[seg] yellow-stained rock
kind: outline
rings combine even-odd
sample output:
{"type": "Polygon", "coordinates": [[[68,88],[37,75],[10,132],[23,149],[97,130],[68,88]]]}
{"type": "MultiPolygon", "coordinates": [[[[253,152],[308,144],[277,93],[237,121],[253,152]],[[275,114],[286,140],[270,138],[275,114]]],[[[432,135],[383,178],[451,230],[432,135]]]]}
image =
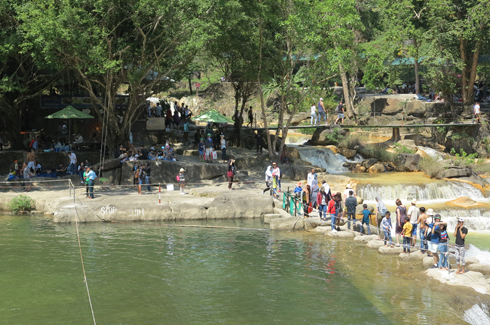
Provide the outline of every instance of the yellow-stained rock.
{"type": "Polygon", "coordinates": [[[340,152],[339,148],[333,145],[329,145],[325,147],[331,150],[336,154],[340,152]]]}
{"type": "Polygon", "coordinates": [[[460,197],[451,201],[446,202],[447,205],[461,207],[465,208],[472,207],[484,206],[484,204],[479,202],[477,202],[468,197],[460,197]]]}

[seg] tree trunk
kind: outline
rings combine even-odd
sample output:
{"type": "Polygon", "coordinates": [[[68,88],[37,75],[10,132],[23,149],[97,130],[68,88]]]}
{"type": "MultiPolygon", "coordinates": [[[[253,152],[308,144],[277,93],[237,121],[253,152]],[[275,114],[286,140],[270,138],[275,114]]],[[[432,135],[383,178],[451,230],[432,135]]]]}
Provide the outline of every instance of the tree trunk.
{"type": "MultiPolygon", "coordinates": [[[[341,77],[344,97],[344,101],[345,103],[347,116],[351,118],[355,117],[354,110],[353,100],[351,92],[351,87],[347,73],[344,68],[344,67],[341,62],[340,64],[339,62],[339,69],[341,77]]],[[[355,88],[355,83],[354,86],[355,88]]]]}
{"type": "Polygon", "coordinates": [[[192,82],[190,77],[188,80],[188,82],[190,91],[190,95],[193,95],[192,86],[192,82]]]}
{"type": "Polygon", "coordinates": [[[419,54],[417,40],[416,38],[413,38],[414,47],[415,47],[414,64],[415,84],[415,91],[416,95],[420,93],[420,86],[419,67],[419,54]]]}

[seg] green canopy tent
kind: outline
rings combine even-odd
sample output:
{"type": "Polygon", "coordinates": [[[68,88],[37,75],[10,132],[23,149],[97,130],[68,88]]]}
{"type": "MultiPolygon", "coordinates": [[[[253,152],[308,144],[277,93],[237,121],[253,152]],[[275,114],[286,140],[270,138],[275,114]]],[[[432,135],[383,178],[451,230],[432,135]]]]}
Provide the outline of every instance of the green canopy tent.
{"type": "Polygon", "coordinates": [[[68,142],[70,142],[71,130],[71,119],[90,119],[94,118],[94,117],[90,115],[76,109],[72,106],[71,105],[55,113],[49,115],[44,118],[49,119],[68,119],[69,121],[69,125],[68,142]]]}
{"type": "Polygon", "coordinates": [[[191,119],[194,121],[206,122],[221,123],[233,123],[235,122],[231,119],[221,114],[217,111],[213,109],[213,110],[208,111],[197,116],[191,119]]]}

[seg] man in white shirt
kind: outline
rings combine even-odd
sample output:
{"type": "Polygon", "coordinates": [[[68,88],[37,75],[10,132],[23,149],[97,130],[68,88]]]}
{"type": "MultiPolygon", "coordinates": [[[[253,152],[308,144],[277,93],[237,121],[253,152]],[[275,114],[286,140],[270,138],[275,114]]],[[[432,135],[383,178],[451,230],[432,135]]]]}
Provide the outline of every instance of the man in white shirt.
{"type": "Polygon", "coordinates": [[[352,187],[353,186],[349,183],[346,187],[346,189],[344,191],[344,202],[345,204],[345,200],[350,196],[349,192],[352,191],[353,193],[352,197],[353,196],[356,197],[356,194],[352,187]]]}
{"type": "Polygon", "coordinates": [[[412,224],[412,246],[415,246],[416,242],[417,235],[417,231],[418,219],[420,215],[420,209],[416,206],[417,202],[414,198],[411,202],[411,206],[408,210],[407,215],[410,219],[410,223],[412,224]]]}
{"type": "Polygon", "coordinates": [[[322,186],[325,190],[325,193],[328,195],[330,192],[330,187],[326,181],[324,179],[322,182],[322,186]]]}
{"type": "Polygon", "coordinates": [[[311,107],[311,124],[309,125],[313,125],[313,121],[315,121],[315,126],[317,123],[316,106],[314,103],[311,107]]]}
{"type": "Polygon", "coordinates": [[[70,174],[75,174],[76,170],[76,168],[77,158],[74,152],[68,152],[68,156],[70,161],[69,165],[68,170],[70,174]]]}
{"type": "Polygon", "coordinates": [[[314,187],[313,186],[318,184],[318,177],[316,173],[314,168],[312,168],[310,173],[307,176],[307,185],[310,185],[310,187],[314,187]]]}

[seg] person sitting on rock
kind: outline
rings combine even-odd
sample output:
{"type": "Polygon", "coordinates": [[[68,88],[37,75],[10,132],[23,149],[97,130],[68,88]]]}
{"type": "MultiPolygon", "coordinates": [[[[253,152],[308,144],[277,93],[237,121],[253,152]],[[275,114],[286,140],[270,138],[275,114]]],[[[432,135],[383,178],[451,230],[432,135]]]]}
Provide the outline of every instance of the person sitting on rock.
{"type": "Polygon", "coordinates": [[[56,170],[55,170],[58,177],[61,177],[65,175],[67,171],[67,169],[68,168],[64,167],[63,163],[61,163],[57,166],[56,170]]]}
{"type": "Polygon", "coordinates": [[[289,154],[287,150],[287,148],[283,148],[283,151],[282,151],[280,159],[281,159],[281,163],[283,164],[287,164],[289,161],[289,154]]]}

